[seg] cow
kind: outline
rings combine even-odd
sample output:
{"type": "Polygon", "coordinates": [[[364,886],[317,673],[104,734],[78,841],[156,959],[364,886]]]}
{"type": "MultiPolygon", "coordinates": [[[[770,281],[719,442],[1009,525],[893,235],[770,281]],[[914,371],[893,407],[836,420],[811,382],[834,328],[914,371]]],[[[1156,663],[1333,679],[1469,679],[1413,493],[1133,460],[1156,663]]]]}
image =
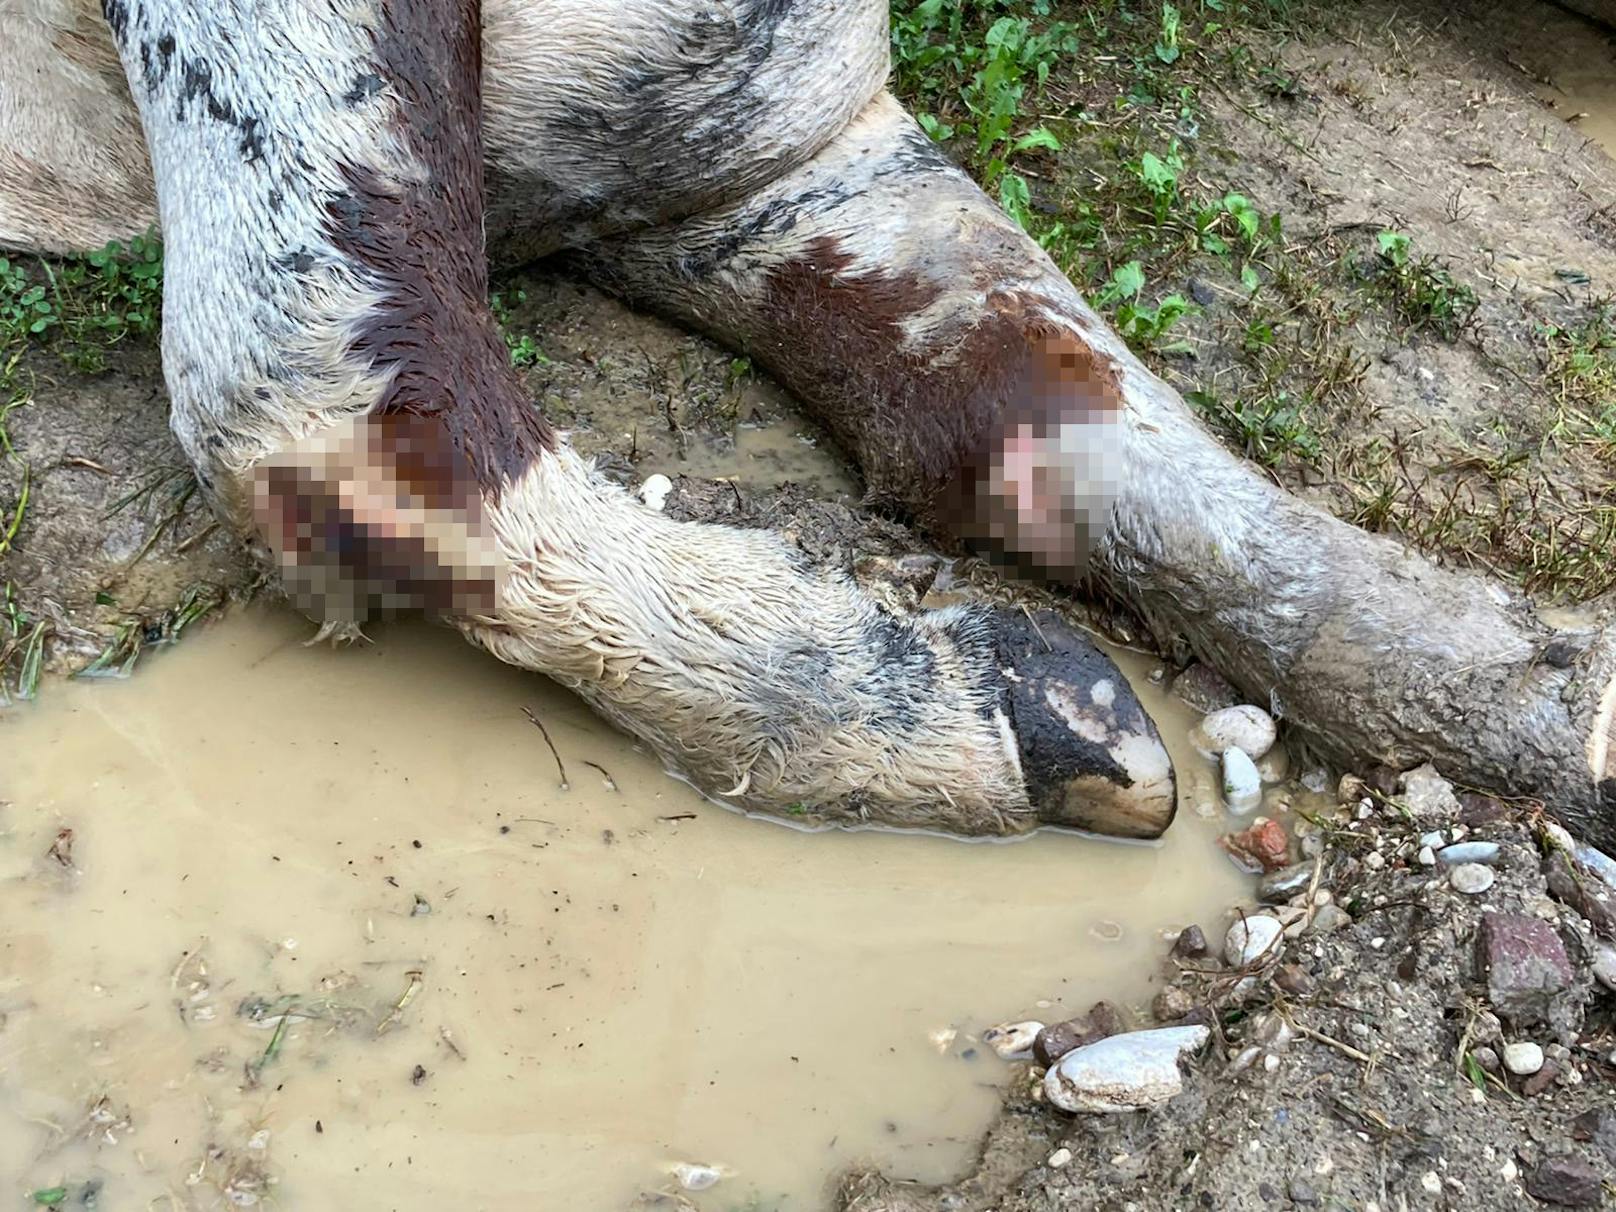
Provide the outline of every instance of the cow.
{"type": "Polygon", "coordinates": [[[1001,546],[1026,513],[1042,509],[1051,567],[1079,568],[1083,542],[1048,451],[1080,452],[1057,466],[1100,483],[1116,403],[1059,302],[1065,280],[885,94],[885,9],[881,1],[747,0],[734,4],[626,0],[607,9],[574,0],[254,0],[194,4],[165,0],[34,0],[0,12],[0,54],[41,67],[44,80],[0,72],[0,243],[52,252],[92,246],[160,223],[165,247],[163,362],[173,429],[213,510],[277,567],[290,600],[341,639],[373,617],[425,610],[503,660],[562,681],[714,799],[798,819],[1012,835],[1042,823],[1147,838],[1174,816],[1174,772],[1154,726],[1110,660],[1053,615],[961,605],[901,616],[771,533],[671,522],[595,473],[524,396],[487,305],[488,265],[571,249],[627,294],[716,330],[714,315],[747,308],[780,367],[797,357],[809,377],[832,347],[841,381],[807,397],[864,459],[873,494],[970,521],[967,531],[1001,546]],[[916,236],[945,237],[944,250],[917,247],[916,236]]]}
{"type": "Polygon", "coordinates": [[[884,0],[486,0],[481,10],[420,0],[106,1],[0,0],[0,243],[60,253],[162,225],[166,250],[164,355],[175,430],[216,510],[276,560],[292,598],[339,636],[378,610],[429,609],[499,656],[561,679],[713,795],[767,810],[994,833],[1047,822],[1150,836],[1171,819],[1171,773],[1157,737],[1121,678],[1081,637],[1046,620],[973,609],[897,616],[769,535],[683,528],[645,513],[599,479],[519,396],[481,300],[486,266],[562,253],[600,284],[746,352],[793,393],[861,468],[872,502],[899,509],[941,541],[969,543],[1039,576],[1085,583],[1138,613],[1163,645],[1193,651],[1291,724],[1323,757],[1404,768],[1429,760],[1460,782],[1541,797],[1594,838],[1616,839],[1616,628],[1552,626],[1520,595],[1482,577],[1448,571],[1288,495],[1218,444],[1169,386],[1143,366],[1034,242],[947,160],[887,91],[884,0]]]}

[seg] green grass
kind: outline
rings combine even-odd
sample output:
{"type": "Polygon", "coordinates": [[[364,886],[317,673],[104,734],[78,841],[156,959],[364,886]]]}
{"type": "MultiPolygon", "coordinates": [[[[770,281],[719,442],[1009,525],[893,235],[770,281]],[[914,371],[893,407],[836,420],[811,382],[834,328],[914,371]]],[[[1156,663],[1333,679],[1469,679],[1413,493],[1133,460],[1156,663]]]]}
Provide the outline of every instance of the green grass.
{"type": "Polygon", "coordinates": [[[493,290],[489,298],[490,308],[508,348],[512,365],[519,369],[549,364],[550,360],[544,353],[532,333],[519,331],[513,313],[527,302],[526,290],[515,288],[509,290],[493,290]]]}
{"type": "Polygon", "coordinates": [[[1463,269],[1421,249],[1415,234],[1391,230],[1292,239],[1281,215],[1264,211],[1243,188],[1240,163],[1221,150],[1212,97],[1291,148],[1300,163],[1315,153],[1286,129],[1291,106],[1311,94],[1333,93],[1360,110],[1374,100],[1322,67],[1314,79],[1281,61],[1277,48],[1294,36],[1363,37],[1352,13],[1306,0],[1094,1],[978,0],[950,4],[897,2],[893,4],[894,88],[948,153],[1000,199],[1146,362],[1178,388],[1222,439],[1291,487],[1314,486],[1346,518],[1553,597],[1583,599],[1616,586],[1616,514],[1608,485],[1616,468],[1616,315],[1607,301],[1576,325],[1541,329],[1541,379],[1525,386],[1552,399],[1551,416],[1512,409],[1500,435],[1460,435],[1414,450],[1364,390],[1373,349],[1436,341],[1467,346],[1487,357],[1477,318],[1480,302],[1463,269]],[[1601,465],[1568,478],[1545,457],[1551,448],[1578,466],[1601,465]]]}
{"type": "Polygon", "coordinates": [[[106,350],[133,336],[155,335],[160,324],[162,281],[162,249],[155,236],[134,238],[127,246],[116,242],[85,256],[56,259],[0,257],[0,350],[11,351],[28,342],[54,348],[75,369],[92,373],[104,369],[106,350]]]}

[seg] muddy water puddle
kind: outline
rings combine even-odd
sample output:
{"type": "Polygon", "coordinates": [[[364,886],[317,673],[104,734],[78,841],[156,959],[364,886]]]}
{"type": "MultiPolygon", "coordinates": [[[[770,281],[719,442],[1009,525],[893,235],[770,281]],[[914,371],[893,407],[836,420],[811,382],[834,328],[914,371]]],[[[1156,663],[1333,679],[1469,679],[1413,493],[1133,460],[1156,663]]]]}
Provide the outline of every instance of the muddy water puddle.
{"type": "Polygon", "coordinates": [[[306,624],[280,612],[250,612],[193,636],[125,681],[56,684],[36,704],[0,715],[0,1183],[8,1200],[60,1185],[104,1208],[624,1209],[683,1161],[721,1167],[719,1184],[689,1198],[699,1209],[824,1209],[829,1177],[853,1161],[873,1161],[896,1175],[937,1182],[964,1168],[995,1110],[1009,1070],[974,1038],[996,1019],[1081,1012],[1102,996],[1136,1006],[1149,998],[1163,930],[1196,920],[1211,932],[1251,886],[1211,846],[1224,824],[1184,812],[1163,845],[1133,846],[1051,834],[1012,844],[966,844],[926,836],[798,832],[711,807],[542,679],[505,668],[427,626],[384,629],[373,648],[305,649],[306,624]],[[523,707],[544,721],[566,765],[567,788],[523,707]]]}
{"type": "Polygon", "coordinates": [[[1577,131],[1616,158],[1616,40],[1589,24],[1578,24],[1579,36],[1574,44],[1560,47],[1551,62],[1546,63],[1548,83],[1539,86],[1537,93],[1559,116],[1574,124],[1577,131]]]}

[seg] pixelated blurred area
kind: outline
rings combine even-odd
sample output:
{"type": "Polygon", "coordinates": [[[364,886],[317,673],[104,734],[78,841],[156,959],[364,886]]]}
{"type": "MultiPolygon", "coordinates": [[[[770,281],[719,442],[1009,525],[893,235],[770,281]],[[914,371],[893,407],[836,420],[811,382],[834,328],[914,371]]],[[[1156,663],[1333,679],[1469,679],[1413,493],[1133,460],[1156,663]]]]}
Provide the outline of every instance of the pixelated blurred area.
{"type": "Polygon", "coordinates": [[[253,518],[260,533],[275,554],[289,598],[297,608],[319,623],[355,624],[420,611],[447,617],[468,617],[492,611],[504,579],[502,562],[485,521],[472,467],[437,418],[406,413],[386,413],[356,417],[315,434],[263,460],[253,471],[253,518]]]}
{"type": "Polygon", "coordinates": [[[1028,355],[1006,398],[1003,414],[978,459],[966,468],[961,489],[944,508],[956,513],[940,520],[980,553],[1027,578],[1076,582],[1109,528],[1111,511],[1119,493],[1123,454],[1122,397],[1112,372],[1098,363],[1091,351],[1067,332],[1030,335],[1028,355]]]}

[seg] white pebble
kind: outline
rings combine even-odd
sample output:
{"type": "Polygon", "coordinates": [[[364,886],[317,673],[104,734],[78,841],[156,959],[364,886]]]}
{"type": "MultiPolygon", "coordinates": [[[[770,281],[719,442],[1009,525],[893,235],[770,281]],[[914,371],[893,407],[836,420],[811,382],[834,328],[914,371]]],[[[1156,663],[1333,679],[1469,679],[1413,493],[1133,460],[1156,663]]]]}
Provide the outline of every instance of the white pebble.
{"type": "Polygon", "coordinates": [[[672,1173],[683,1188],[692,1191],[702,1191],[710,1188],[720,1181],[722,1174],[718,1168],[707,1165],[681,1162],[672,1167],[672,1173]]]}
{"type": "Polygon", "coordinates": [[[1431,845],[1423,845],[1418,852],[1417,860],[1420,865],[1428,867],[1434,866],[1436,862],[1435,854],[1431,845]]]}
{"type": "Polygon", "coordinates": [[[1505,1046],[1503,1053],[1503,1061],[1506,1068],[1513,1074],[1520,1076],[1528,1076],[1541,1070],[1545,1060],[1543,1050],[1538,1044],[1528,1041],[1518,1041],[1505,1046]]]}
{"type": "Polygon", "coordinates": [[[1616,948],[1606,941],[1600,940],[1595,943],[1594,949],[1593,974],[1600,983],[1608,989],[1616,990],[1616,948]]]}
{"type": "Polygon", "coordinates": [[[1045,1024],[1035,1021],[1024,1021],[997,1025],[984,1031],[981,1037],[1002,1060],[1013,1061],[1025,1060],[1031,1058],[1034,1041],[1045,1024]]]}
{"type": "Polygon", "coordinates": [[[1070,1149],[1062,1147],[1051,1153],[1045,1163],[1052,1168],[1062,1168],[1071,1162],[1073,1155],[1070,1149]]]}
{"type": "Polygon", "coordinates": [[[1454,890],[1466,895],[1480,895],[1490,889],[1495,881],[1494,872],[1488,867],[1472,863],[1466,863],[1453,867],[1449,875],[1449,881],[1454,890]]]}
{"type": "Polygon", "coordinates": [[[1264,915],[1252,915],[1236,921],[1229,927],[1224,944],[1224,957],[1231,966],[1243,967],[1260,959],[1280,945],[1283,927],[1277,919],[1264,915]]]}
{"type": "Polygon", "coordinates": [[[652,510],[661,512],[673,488],[673,483],[668,477],[659,473],[647,477],[639,487],[638,494],[643,503],[652,510]]]}
{"type": "Polygon", "coordinates": [[[1211,1034],[1204,1024],[1130,1032],[1112,1036],[1070,1051],[1046,1072],[1043,1089],[1049,1102],[1070,1112],[1124,1112],[1154,1106],[1171,1098],[1183,1089],[1178,1057],[1203,1046],[1211,1034]]]}
{"type": "Polygon", "coordinates": [[[1223,709],[1209,713],[1191,731],[1189,740],[1206,758],[1217,758],[1231,749],[1239,749],[1254,762],[1268,753],[1274,746],[1277,734],[1276,725],[1268,713],[1255,706],[1243,705],[1223,709]]]}
{"type": "Polygon", "coordinates": [[[1445,844],[1447,839],[1441,830],[1434,830],[1422,834],[1419,840],[1422,847],[1429,847],[1433,849],[1441,848],[1445,844]]]}
{"type": "Polygon", "coordinates": [[[1229,811],[1237,815],[1243,815],[1254,810],[1261,801],[1262,791],[1261,778],[1251,757],[1239,748],[1230,748],[1222,756],[1222,788],[1225,801],[1229,811]]]}

